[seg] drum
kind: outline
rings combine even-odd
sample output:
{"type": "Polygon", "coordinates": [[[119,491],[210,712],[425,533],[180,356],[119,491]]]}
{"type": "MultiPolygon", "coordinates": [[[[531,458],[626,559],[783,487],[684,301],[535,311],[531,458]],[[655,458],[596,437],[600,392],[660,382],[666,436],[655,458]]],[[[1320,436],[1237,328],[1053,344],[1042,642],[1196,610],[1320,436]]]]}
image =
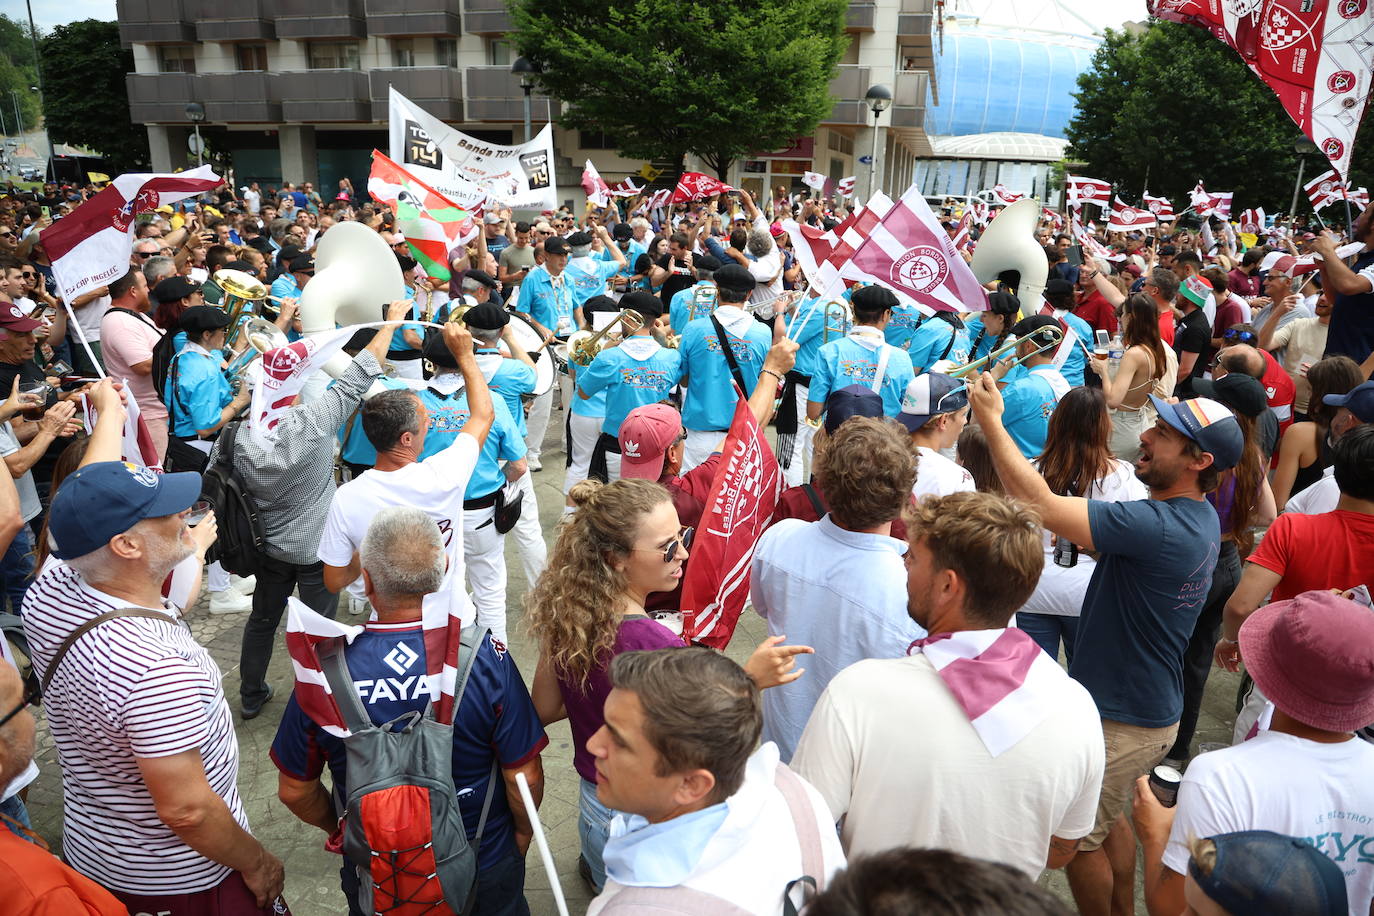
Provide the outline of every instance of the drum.
{"type": "Polygon", "coordinates": [[[525,350],[535,365],[536,381],[533,396],[539,396],[550,391],[554,384],[556,372],[553,356],[543,344],[541,335],[528,320],[516,313],[511,313],[509,326],[519,346],[525,350]]]}

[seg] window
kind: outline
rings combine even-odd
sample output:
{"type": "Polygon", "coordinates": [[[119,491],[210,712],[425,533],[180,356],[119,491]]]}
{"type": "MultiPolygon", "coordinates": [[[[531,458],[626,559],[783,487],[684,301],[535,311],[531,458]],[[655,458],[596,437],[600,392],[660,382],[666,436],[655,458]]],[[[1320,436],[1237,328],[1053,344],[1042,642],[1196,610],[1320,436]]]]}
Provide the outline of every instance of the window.
{"type": "Polygon", "coordinates": [[[414,40],[409,38],[391,40],[392,60],[392,67],[407,68],[415,66],[414,40]]]}
{"type": "Polygon", "coordinates": [[[853,142],[853,138],[835,131],[831,130],[829,134],[828,146],[830,150],[841,153],[845,155],[852,155],[854,150],[853,142]]]}
{"type": "Polygon", "coordinates": [[[359,69],[359,50],[357,42],[311,42],[309,46],[309,65],[311,69],[359,69]]]}
{"type": "Polygon", "coordinates": [[[510,42],[500,39],[493,39],[488,42],[488,63],[493,66],[508,66],[512,63],[510,42]]]}
{"type": "Polygon", "coordinates": [[[247,44],[239,44],[236,49],[237,69],[241,71],[264,71],[268,69],[267,62],[267,50],[265,45],[247,44]]]}
{"type": "Polygon", "coordinates": [[[439,37],[436,41],[436,56],[438,65],[443,67],[456,68],[458,64],[457,39],[439,37]]]}
{"type": "Polygon", "coordinates": [[[618,150],[618,143],[614,138],[604,132],[579,130],[579,147],[585,149],[618,150]]]}
{"type": "Polygon", "coordinates": [[[160,71],[168,73],[196,73],[194,47],[189,45],[167,45],[159,47],[160,71]]]}

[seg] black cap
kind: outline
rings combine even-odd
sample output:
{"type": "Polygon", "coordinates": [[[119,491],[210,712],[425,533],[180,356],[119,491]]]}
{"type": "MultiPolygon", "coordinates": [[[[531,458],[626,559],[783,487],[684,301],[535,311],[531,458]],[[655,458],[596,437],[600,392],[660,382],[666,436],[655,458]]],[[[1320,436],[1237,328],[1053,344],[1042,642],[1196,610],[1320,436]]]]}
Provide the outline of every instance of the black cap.
{"type": "Polygon", "coordinates": [[[291,260],[299,256],[303,253],[302,249],[295,245],[284,245],[278,252],[277,257],[281,262],[289,264],[291,260]]]}
{"type": "Polygon", "coordinates": [[[1053,295],[1072,295],[1075,291],[1073,284],[1066,280],[1059,277],[1048,279],[1044,289],[1044,293],[1047,297],[1053,295]]]}
{"type": "Polygon", "coordinates": [[[629,224],[622,222],[617,222],[614,226],[612,233],[614,239],[619,241],[630,240],[633,236],[633,229],[629,224]]]}
{"type": "Polygon", "coordinates": [[[315,269],[315,264],[313,258],[307,254],[302,254],[297,256],[290,261],[290,270],[292,273],[301,272],[308,272],[312,273],[315,269]]]}
{"type": "Polygon", "coordinates": [[[743,266],[733,261],[717,268],[713,274],[713,279],[718,288],[737,294],[752,292],[757,285],[756,278],[743,266]]]}
{"type": "Polygon", "coordinates": [[[597,312],[612,313],[618,313],[621,309],[620,303],[605,294],[591,297],[585,301],[582,306],[584,314],[589,314],[597,312]]]}
{"type": "Polygon", "coordinates": [[[1015,315],[1020,311],[1020,301],[1014,294],[999,291],[988,293],[988,311],[1005,317],[1015,315]]]}
{"type": "Polygon", "coordinates": [[[480,269],[469,269],[463,275],[465,279],[473,280],[490,289],[495,290],[498,286],[497,282],[491,275],[480,269]]]}
{"type": "Polygon", "coordinates": [[[227,327],[231,321],[225,311],[215,306],[201,305],[191,307],[184,312],[179,320],[179,326],[188,333],[193,333],[227,327]]]}
{"type": "Polygon", "coordinates": [[[1259,417],[1269,407],[1264,387],[1260,381],[1252,377],[1241,373],[1232,372],[1218,379],[1195,379],[1192,383],[1193,392],[1198,396],[1213,399],[1234,411],[1241,413],[1253,419],[1259,417]]]}
{"type": "Polygon", "coordinates": [[[866,314],[872,314],[895,308],[899,303],[895,294],[890,290],[882,286],[872,285],[861,287],[854,291],[850,300],[854,310],[866,314]]]}
{"type": "Polygon", "coordinates": [[[565,255],[569,253],[568,243],[564,239],[557,236],[552,236],[543,242],[546,255],[565,255]]]}
{"type": "Polygon", "coordinates": [[[695,269],[699,272],[703,271],[713,273],[719,270],[722,265],[719,259],[709,254],[694,258],[695,269]]]}
{"type": "Polygon", "coordinates": [[[590,233],[583,231],[579,231],[572,234],[566,238],[567,244],[574,247],[590,246],[593,242],[593,237],[590,233]]]}
{"type": "Polygon", "coordinates": [[[436,329],[427,329],[421,349],[422,356],[438,368],[449,369],[458,369],[457,360],[449,350],[443,338],[442,332],[436,329]]]}
{"type": "Polygon", "coordinates": [[[1031,340],[1039,345],[1047,343],[1050,338],[1047,329],[1053,329],[1056,334],[1062,335],[1062,330],[1057,320],[1048,315],[1035,315],[1019,320],[1011,329],[1011,334],[1022,340],[1031,340]]]}
{"type": "Polygon", "coordinates": [[[637,290],[624,295],[619,302],[620,308],[633,310],[648,320],[654,319],[661,316],[664,312],[662,300],[651,293],[641,290],[637,290]]]}
{"type": "Polygon", "coordinates": [[[510,322],[510,315],[505,309],[493,302],[488,301],[473,306],[464,313],[463,323],[472,328],[483,330],[497,330],[505,327],[510,322]]]}
{"type": "Polygon", "coordinates": [[[230,269],[245,272],[251,274],[255,274],[255,270],[254,266],[247,262],[240,260],[234,260],[228,262],[224,265],[224,269],[230,269]]]}
{"type": "Polygon", "coordinates": [[[200,285],[193,283],[185,277],[177,275],[165,278],[152,289],[152,296],[158,303],[168,303],[178,301],[191,295],[200,289],[200,285]]]}

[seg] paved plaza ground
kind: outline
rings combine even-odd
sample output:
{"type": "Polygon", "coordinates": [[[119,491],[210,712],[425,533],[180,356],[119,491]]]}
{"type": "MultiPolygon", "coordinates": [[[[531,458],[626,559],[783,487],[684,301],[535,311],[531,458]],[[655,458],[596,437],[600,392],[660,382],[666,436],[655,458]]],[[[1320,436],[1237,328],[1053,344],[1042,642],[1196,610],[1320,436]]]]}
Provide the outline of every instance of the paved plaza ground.
{"type": "MultiPolygon", "coordinates": [[[[323,833],[298,821],[276,798],[277,771],[267,756],[284,700],[292,684],[291,666],[280,640],[268,675],[277,695],[257,720],[238,723],[241,762],[239,788],[247,806],[251,829],[286,866],[286,898],[296,916],[334,916],[348,912],[338,884],[339,857],[323,851],[323,833]]],[[[540,814],[557,864],[558,875],[572,914],[583,913],[590,898],[576,871],[578,852],[577,816],[578,778],[572,766],[572,738],[566,721],[548,728],[549,746],[544,752],[545,792],[540,814]]],[[[237,713],[240,637],[246,614],[210,616],[204,599],[187,616],[196,637],[210,651],[223,673],[225,693],[237,713]]],[[[39,716],[38,759],[43,773],[32,787],[28,801],[36,830],[59,852],[62,829],[61,781],[56,751],[39,716]]],[[[563,426],[561,414],[556,412],[550,424],[550,440],[544,451],[544,470],[534,475],[542,522],[551,546],[562,507],[563,457],[553,434],[563,426]]],[[[1237,677],[1215,669],[1209,682],[1196,741],[1204,745],[1229,741],[1237,677]]],[[[537,650],[522,626],[525,585],[512,544],[508,554],[511,574],[508,601],[511,649],[528,684],[533,675],[537,650]]],[[[533,915],[557,914],[549,879],[532,848],[528,861],[526,893],[533,915]]],[[[747,607],[727,654],[742,662],[767,633],[762,620],[747,607]]],[[[1068,890],[1061,871],[1044,875],[1040,881],[1068,900],[1068,890]]]]}

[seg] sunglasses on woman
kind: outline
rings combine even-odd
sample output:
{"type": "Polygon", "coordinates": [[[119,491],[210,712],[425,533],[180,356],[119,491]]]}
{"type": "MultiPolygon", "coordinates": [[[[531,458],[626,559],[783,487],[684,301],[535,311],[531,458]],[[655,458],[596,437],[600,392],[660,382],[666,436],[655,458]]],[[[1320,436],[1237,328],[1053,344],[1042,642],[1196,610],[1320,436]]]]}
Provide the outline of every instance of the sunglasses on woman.
{"type": "Polygon", "coordinates": [[[677,555],[679,548],[689,549],[693,540],[695,528],[690,526],[681,528],[678,534],[663,547],[645,548],[632,548],[633,550],[652,551],[663,550],[662,558],[664,563],[671,563],[677,555]]]}

